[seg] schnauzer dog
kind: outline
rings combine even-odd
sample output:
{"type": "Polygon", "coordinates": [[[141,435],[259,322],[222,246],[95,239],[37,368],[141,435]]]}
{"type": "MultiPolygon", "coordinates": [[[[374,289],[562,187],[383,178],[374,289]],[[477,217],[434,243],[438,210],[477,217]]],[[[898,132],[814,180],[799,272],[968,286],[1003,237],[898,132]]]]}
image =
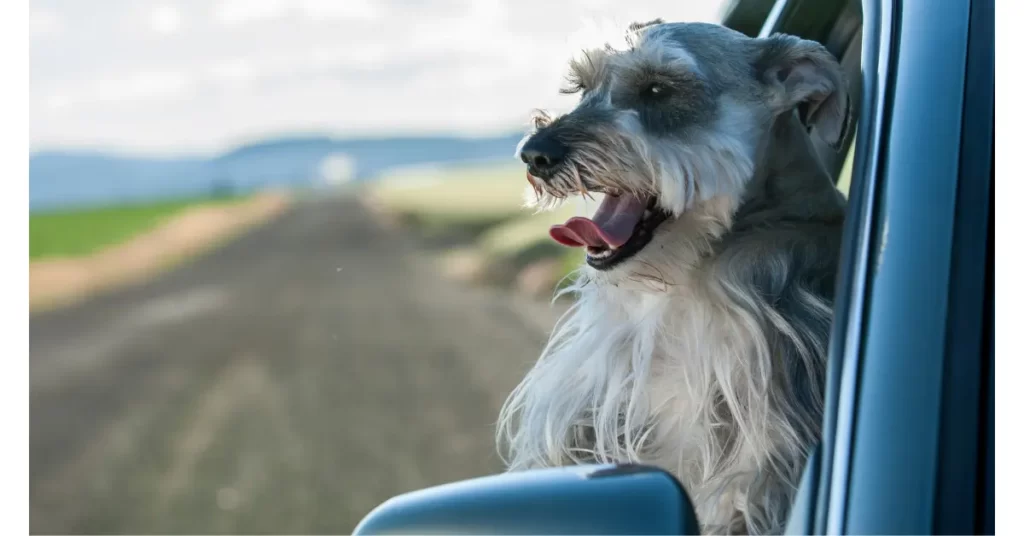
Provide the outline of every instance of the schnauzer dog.
{"type": "Polygon", "coordinates": [[[593,217],[575,217],[549,231],[556,242],[586,249],[586,263],[566,291],[575,294],[575,302],[556,327],[539,360],[506,401],[499,418],[499,439],[509,470],[582,463],[648,463],[670,470],[684,484],[707,533],[781,533],[807,457],[820,437],[827,343],[845,202],[814,150],[812,135],[836,147],[845,138],[849,120],[847,88],[837,60],[820,44],[786,35],[755,39],[714,24],[666,23],[661,20],[629,25],[624,46],[590,48],[571,61],[566,92],[581,94],[577,107],[558,118],[539,112],[518,150],[539,204],[547,207],[575,195],[604,194],[593,217]]]}

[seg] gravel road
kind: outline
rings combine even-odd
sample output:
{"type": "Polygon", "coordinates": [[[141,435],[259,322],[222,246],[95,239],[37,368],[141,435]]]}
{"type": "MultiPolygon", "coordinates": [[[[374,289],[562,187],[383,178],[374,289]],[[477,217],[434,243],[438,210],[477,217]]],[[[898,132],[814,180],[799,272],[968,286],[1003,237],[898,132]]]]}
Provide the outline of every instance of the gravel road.
{"type": "Polygon", "coordinates": [[[77,306],[31,317],[31,532],[36,533],[349,533],[363,514],[388,497],[409,490],[501,470],[493,447],[493,425],[500,403],[539,352],[556,314],[549,306],[494,291],[467,288],[441,278],[427,253],[411,237],[376,223],[353,197],[334,196],[298,202],[281,216],[221,248],[148,283],[99,296],[77,306]]]}

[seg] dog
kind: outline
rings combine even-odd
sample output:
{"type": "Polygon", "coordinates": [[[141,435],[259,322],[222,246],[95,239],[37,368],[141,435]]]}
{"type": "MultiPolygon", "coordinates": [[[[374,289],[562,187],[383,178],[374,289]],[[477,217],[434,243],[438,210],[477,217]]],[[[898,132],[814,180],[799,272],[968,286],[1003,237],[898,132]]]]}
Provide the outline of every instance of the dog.
{"type": "Polygon", "coordinates": [[[782,533],[807,456],[820,438],[827,347],[845,201],[813,148],[812,135],[838,148],[850,128],[848,88],[836,59],[821,44],[782,34],[756,39],[715,24],[667,23],[660,19],[629,25],[623,45],[587,49],[570,61],[565,92],[580,94],[575,109],[556,118],[540,111],[516,152],[525,163],[535,204],[545,209],[577,195],[602,194],[604,198],[593,217],[575,217],[551,228],[550,235],[564,245],[586,248],[586,263],[563,291],[574,295],[576,301],[557,324],[538,361],[505,401],[498,419],[499,448],[509,470],[587,463],[646,463],[666,469],[684,484],[705,533],[782,533]]]}

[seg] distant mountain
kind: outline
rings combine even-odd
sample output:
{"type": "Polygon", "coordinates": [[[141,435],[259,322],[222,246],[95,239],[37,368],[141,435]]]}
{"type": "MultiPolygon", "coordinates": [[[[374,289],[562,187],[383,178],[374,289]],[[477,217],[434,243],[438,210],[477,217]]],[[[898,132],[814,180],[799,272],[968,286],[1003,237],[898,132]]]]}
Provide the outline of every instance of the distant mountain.
{"type": "Polygon", "coordinates": [[[426,164],[468,163],[510,160],[521,134],[480,138],[436,137],[403,137],[368,139],[337,139],[323,136],[281,137],[248,144],[210,158],[147,158],[81,151],[50,151],[34,153],[30,158],[30,210],[43,210],[204,195],[212,193],[242,193],[269,186],[309,186],[328,180],[325,164],[343,159],[349,163],[346,180],[360,181],[369,180],[390,168],[426,164]]]}

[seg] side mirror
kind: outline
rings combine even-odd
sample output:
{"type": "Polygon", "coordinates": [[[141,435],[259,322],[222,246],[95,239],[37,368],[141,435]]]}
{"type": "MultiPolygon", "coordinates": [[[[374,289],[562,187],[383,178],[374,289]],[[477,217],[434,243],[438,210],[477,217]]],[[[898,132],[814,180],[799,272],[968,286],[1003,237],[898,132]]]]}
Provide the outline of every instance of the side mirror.
{"type": "Polygon", "coordinates": [[[653,467],[634,465],[590,465],[507,473],[442,485],[397,496],[380,505],[366,516],[355,529],[353,535],[418,534],[505,534],[587,534],[699,535],[699,528],[691,503],[679,482],[668,473],[653,467]]]}

